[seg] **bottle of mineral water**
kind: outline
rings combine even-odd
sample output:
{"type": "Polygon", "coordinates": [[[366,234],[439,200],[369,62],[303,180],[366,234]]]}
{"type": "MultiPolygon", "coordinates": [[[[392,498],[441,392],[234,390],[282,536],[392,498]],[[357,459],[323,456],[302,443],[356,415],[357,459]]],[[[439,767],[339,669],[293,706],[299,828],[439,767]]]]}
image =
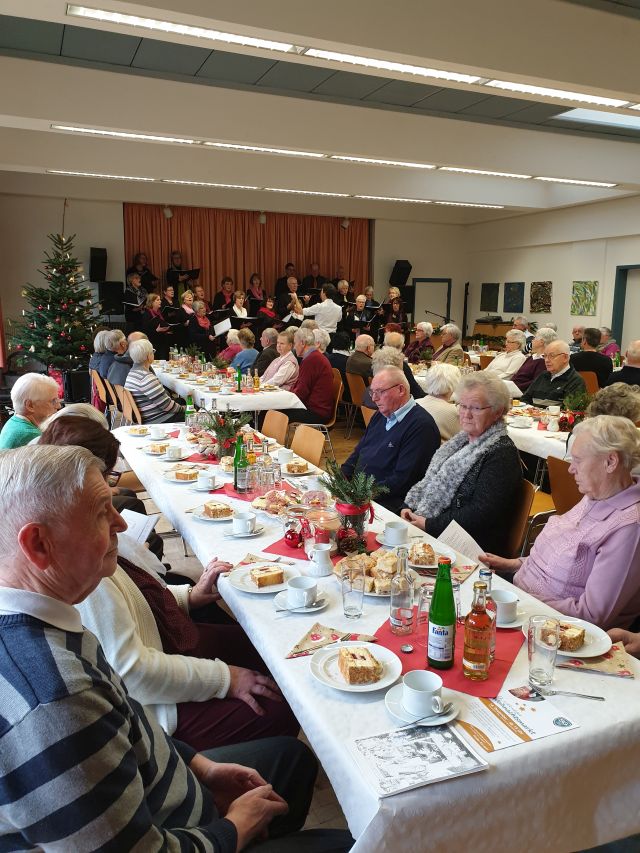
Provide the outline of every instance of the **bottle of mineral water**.
{"type": "Polygon", "coordinates": [[[487,614],[492,618],[492,629],[490,647],[490,660],[492,663],[495,657],[496,636],[497,607],[491,595],[491,588],[493,573],[489,568],[480,568],[479,575],[479,580],[485,582],[487,586],[486,592],[485,607],[487,614]]]}
{"type": "Polygon", "coordinates": [[[397,552],[398,570],[392,579],[390,593],[390,625],[392,633],[398,635],[412,634],[414,622],[413,606],[414,600],[414,589],[415,585],[414,576],[407,573],[408,552],[406,548],[400,547],[397,552]]]}

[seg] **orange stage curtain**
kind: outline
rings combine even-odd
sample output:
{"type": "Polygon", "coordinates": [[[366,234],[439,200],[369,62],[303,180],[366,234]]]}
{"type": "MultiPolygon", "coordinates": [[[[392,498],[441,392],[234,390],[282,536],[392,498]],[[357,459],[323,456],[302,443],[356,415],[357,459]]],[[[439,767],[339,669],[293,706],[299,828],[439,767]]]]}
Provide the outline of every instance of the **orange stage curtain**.
{"type": "Polygon", "coordinates": [[[161,205],[124,203],[124,231],[126,262],[129,267],[136,253],[145,252],[150,268],[163,282],[172,249],[182,251],[184,268],[201,268],[200,281],[209,297],[216,293],[224,276],[231,276],[239,289],[246,289],[251,273],[258,272],[268,293],[273,291],[275,281],[284,274],[284,266],[289,260],[295,264],[300,278],[306,276],[310,262],[318,261],[322,275],[333,279],[338,266],[344,266],[347,279],[355,281],[356,292],[361,292],[369,282],[369,219],[351,219],[349,229],[341,228],[342,217],[316,216],[268,212],[266,224],[260,225],[257,212],[193,207],[172,206],[173,218],[166,219],[161,205]]]}
{"type": "Polygon", "coordinates": [[[2,369],[6,368],[6,345],[4,328],[4,324],[1,305],[0,306],[0,368],[2,369]]]}

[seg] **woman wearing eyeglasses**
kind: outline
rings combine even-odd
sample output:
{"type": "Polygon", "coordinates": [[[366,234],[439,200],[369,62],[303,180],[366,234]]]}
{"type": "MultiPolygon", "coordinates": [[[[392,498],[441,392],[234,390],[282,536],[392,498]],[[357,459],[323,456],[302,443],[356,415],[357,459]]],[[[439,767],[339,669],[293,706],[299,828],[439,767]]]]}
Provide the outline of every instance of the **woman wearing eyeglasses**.
{"type": "Polygon", "coordinates": [[[461,431],[443,445],[434,455],[423,479],[408,491],[401,516],[436,537],[455,519],[485,550],[500,553],[506,550],[522,479],[522,469],[517,449],[507,434],[504,416],[509,409],[510,398],[503,381],[480,372],[463,378],[456,390],[461,431]]]}

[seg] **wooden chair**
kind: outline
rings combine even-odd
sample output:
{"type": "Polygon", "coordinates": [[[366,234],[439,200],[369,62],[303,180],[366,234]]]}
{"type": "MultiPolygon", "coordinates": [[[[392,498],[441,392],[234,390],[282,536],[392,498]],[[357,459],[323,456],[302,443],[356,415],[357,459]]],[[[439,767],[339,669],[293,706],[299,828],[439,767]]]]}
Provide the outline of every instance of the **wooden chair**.
{"type": "Polygon", "coordinates": [[[517,506],[514,515],[508,542],[504,556],[511,558],[520,556],[526,536],[529,525],[529,516],[535,492],[535,488],[532,483],[523,478],[521,485],[519,494],[517,498],[517,506]]]}
{"type": "MultiPolygon", "coordinates": [[[[322,433],[329,445],[334,462],[336,458],[330,435],[330,431],[335,426],[338,407],[341,401],[343,390],[343,384],[340,372],[337,368],[332,368],[333,376],[333,412],[330,420],[326,423],[308,424],[322,433]]],[[[300,425],[295,421],[289,424],[289,430],[300,425]]]]}
{"type": "Polygon", "coordinates": [[[345,436],[348,439],[351,435],[357,413],[362,406],[366,385],[364,378],[360,375],[346,372],[346,378],[350,393],[351,399],[351,404],[349,407],[347,419],[347,432],[345,436]]]}
{"type": "Polygon", "coordinates": [[[111,414],[111,428],[114,429],[116,420],[122,421],[122,412],[118,398],[114,388],[108,379],[103,379],[103,381],[107,394],[109,400],[108,407],[111,414]]]}
{"type": "Polygon", "coordinates": [[[366,406],[361,406],[360,409],[365,425],[365,427],[368,427],[370,421],[376,413],[377,409],[372,409],[366,406]]]}
{"type": "Polygon", "coordinates": [[[565,460],[550,456],[547,460],[548,468],[549,478],[554,505],[558,514],[564,514],[574,507],[583,497],[576,484],[574,477],[569,472],[569,467],[570,463],[565,460]]]}
{"type": "Polygon", "coordinates": [[[296,427],[291,444],[291,450],[297,455],[301,457],[313,465],[319,467],[322,460],[325,442],[325,438],[322,432],[309,425],[301,424],[296,427]]]}
{"type": "Polygon", "coordinates": [[[123,418],[127,424],[142,424],[142,417],[137,405],[130,391],[123,386],[116,385],[115,389],[122,406],[123,418]]]}
{"type": "Polygon", "coordinates": [[[592,371],[578,371],[579,375],[581,376],[585,383],[587,393],[591,395],[596,394],[599,390],[599,385],[596,373],[592,371]]]}
{"type": "Polygon", "coordinates": [[[483,370],[490,365],[493,360],[494,360],[495,356],[491,356],[483,354],[479,355],[480,369],[483,370]]]}
{"type": "Polygon", "coordinates": [[[287,432],[289,425],[289,420],[288,416],[281,412],[274,410],[268,410],[262,425],[261,432],[266,436],[273,439],[280,444],[284,446],[286,442],[287,432]]]}
{"type": "Polygon", "coordinates": [[[463,359],[463,366],[468,367],[473,367],[473,364],[471,360],[470,356],[468,352],[464,352],[463,359]]]}
{"type": "MultiPolygon", "coordinates": [[[[90,369],[90,376],[92,385],[95,390],[96,394],[99,399],[105,406],[105,412],[109,411],[111,413],[105,385],[103,379],[96,369],[90,369]]],[[[110,426],[113,427],[113,419],[111,419],[110,426]]]]}

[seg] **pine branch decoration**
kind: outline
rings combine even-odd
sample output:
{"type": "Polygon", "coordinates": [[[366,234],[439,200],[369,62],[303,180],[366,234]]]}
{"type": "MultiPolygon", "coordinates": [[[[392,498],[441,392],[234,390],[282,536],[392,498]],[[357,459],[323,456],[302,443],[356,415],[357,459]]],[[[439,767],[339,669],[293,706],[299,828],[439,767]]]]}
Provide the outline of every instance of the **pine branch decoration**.
{"type": "Polygon", "coordinates": [[[356,506],[366,506],[379,495],[388,492],[388,488],[376,481],[374,475],[368,475],[357,466],[350,480],[342,471],[340,465],[332,460],[327,460],[327,471],[320,481],[330,492],[333,497],[339,502],[356,506]]]}

